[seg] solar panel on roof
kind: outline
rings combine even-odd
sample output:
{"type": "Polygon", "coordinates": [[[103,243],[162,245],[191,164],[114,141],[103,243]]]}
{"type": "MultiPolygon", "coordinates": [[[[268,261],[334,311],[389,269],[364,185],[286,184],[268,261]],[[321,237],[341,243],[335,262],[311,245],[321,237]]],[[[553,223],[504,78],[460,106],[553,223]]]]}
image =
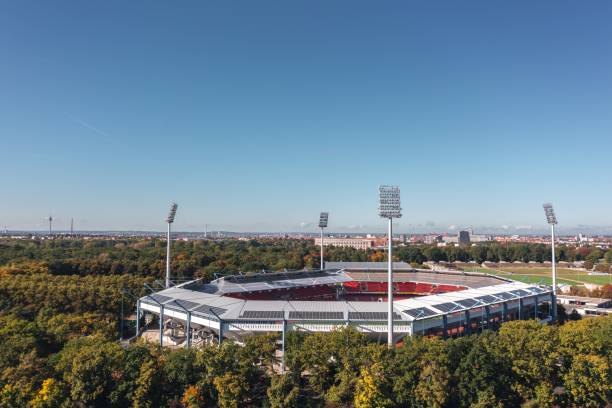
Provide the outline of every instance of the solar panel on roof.
{"type": "Polygon", "coordinates": [[[430,309],[423,307],[420,308],[404,310],[403,311],[403,312],[416,319],[420,318],[424,318],[438,314],[436,312],[430,309]]]}
{"type": "Polygon", "coordinates": [[[477,300],[473,299],[461,299],[463,300],[458,300],[454,302],[457,303],[467,308],[470,308],[480,304],[481,303],[477,300]]]}
{"type": "Polygon", "coordinates": [[[495,297],[488,295],[483,295],[485,296],[476,297],[475,299],[481,302],[481,303],[488,304],[498,301],[495,297]]]}
{"type": "Polygon", "coordinates": [[[446,302],[448,303],[444,303],[433,305],[432,306],[437,309],[443,312],[448,313],[465,309],[461,306],[451,302],[446,302]]]}
{"type": "Polygon", "coordinates": [[[493,295],[504,300],[509,300],[517,298],[515,297],[517,296],[513,294],[508,292],[500,292],[502,293],[497,293],[493,295]]]}
{"type": "MultiPolygon", "coordinates": [[[[388,318],[388,312],[349,312],[349,320],[377,320],[386,321],[388,318]]],[[[401,315],[395,312],[393,313],[394,319],[399,320],[401,319],[401,315]]]]}
{"type": "Polygon", "coordinates": [[[223,308],[206,305],[202,305],[191,311],[197,314],[205,314],[215,316],[216,313],[216,315],[220,315],[226,312],[228,310],[223,308]]]}
{"type": "Polygon", "coordinates": [[[163,303],[173,298],[159,294],[154,294],[149,296],[155,300],[160,303],[163,303]]]}
{"type": "Polygon", "coordinates": [[[546,292],[546,290],[542,288],[538,287],[532,287],[528,289],[532,291],[533,292],[538,293],[542,293],[546,292]]]}
{"type": "Polygon", "coordinates": [[[186,309],[191,310],[189,309],[194,309],[202,304],[190,301],[178,299],[174,299],[172,303],[175,303],[181,306],[186,309]]]}
{"type": "Polygon", "coordinates": [[[343,312],[317,311],[290,311],[289,315],[289,319],[315,320],[343,320],[344,318],[343,312]]]}
{"type": "Polygon", "coordinates": [[[284,319],[284,311],[269,311],[248,310],[241,313],[241,318],[254,319],[284,319]]]}

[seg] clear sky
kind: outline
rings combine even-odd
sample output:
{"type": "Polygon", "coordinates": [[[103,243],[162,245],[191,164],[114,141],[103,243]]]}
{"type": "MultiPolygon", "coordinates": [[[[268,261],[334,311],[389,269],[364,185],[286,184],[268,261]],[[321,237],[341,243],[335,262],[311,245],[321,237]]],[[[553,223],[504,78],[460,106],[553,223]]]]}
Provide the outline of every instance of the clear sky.
{"type": "Polygon", "coordinates": [[[67,228],[72,216],[78,229],[162,229],[170,200],[179,202],[176,230],[201,230],[206,222],[213,228],[253,231],[312,231],[320,210],[329,210],[331,231],[383,230],[385,223],[377,217],[377,185],[401,185],[404,216],[397,224],[396,231],[444,230],[453,225],[508,229],[544,227],[543,202],[553,201],[562,226],[611,226],[612,217],[612,1],[321,1],[19,1],[0,3],[0,227],[42,230],[47,214],[57,217],[56,228],[67,228]]]}

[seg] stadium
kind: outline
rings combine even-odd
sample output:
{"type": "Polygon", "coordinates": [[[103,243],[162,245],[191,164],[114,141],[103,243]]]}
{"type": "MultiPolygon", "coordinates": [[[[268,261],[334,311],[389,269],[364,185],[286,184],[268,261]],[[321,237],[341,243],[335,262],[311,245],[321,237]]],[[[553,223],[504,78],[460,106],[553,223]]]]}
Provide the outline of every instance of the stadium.
{"type": "MultiPolygon", "coordinates": [[[[232,339],[240,342],[247,336],[257,333],[282,333],[283,340],[287,331],[326,332],[348,325],[380,341],[387,337],[387,262],[326,262],[326,270],[314,271],[270,272],[266,273],[223,276],[208,283],[196,279],[152,293],[137,300],[137,333],[165,346],[186,347],[232,339]],[[142,316],[149,330],[141,330],[140,324],[142,316]]],[[[553,295],[551,288],[527,284],[487,274],[416,269],[403,262],[393,262],[393,343],[401,342],[406,335],[432,335],[447,338],[495,328],[504,321],[524,319],[550,320],[553,295]]]]}

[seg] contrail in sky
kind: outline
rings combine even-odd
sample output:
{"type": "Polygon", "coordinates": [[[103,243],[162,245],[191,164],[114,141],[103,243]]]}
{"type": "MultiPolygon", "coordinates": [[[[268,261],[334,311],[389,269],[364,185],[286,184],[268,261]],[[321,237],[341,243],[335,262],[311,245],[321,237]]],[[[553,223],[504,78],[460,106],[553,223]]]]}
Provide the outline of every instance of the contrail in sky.
{"type": "Polygon", "coordinates": [[[110,138],[111,136],[105,132],[86,122],[70,115],[68,115],[72,120],[84,127],[100,135],[105,137],[110,138]]]}

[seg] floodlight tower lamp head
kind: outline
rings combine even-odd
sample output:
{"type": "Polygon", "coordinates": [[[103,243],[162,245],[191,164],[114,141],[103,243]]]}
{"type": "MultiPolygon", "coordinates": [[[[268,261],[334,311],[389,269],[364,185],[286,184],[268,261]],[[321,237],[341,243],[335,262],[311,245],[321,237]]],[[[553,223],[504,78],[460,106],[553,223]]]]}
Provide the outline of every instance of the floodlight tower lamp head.
{"type": "Polygon", "coordinates": [[[557,224],[557,221],[555,213],[553,207],[551,203],[547,203],[543,204],[544,211],[547,219],[547,223],[551,225],[553,225],[557,224]]]}
{"type": "Polygon", "coordinates": [[[179,205],[173,202],[174,203],[171,203],[170,209],[167,217],[166,222],[170,224],[174,222],[175,217],[178,206],[179,205]]]}
{"type": "Polygon", "coordinates": [[[400,190],[398,186],[381,185],[379,188],[379,216],[383,218],[399,218],[403,215],[401,213],[400,198],[400,190]]]}
{"type": "Polygon", "coordinates": [[[322,212],[320,213],[319,226],[321,228],[325,228],[328,226],[328,222],[329,214],[328,212],[322,212]]]}

